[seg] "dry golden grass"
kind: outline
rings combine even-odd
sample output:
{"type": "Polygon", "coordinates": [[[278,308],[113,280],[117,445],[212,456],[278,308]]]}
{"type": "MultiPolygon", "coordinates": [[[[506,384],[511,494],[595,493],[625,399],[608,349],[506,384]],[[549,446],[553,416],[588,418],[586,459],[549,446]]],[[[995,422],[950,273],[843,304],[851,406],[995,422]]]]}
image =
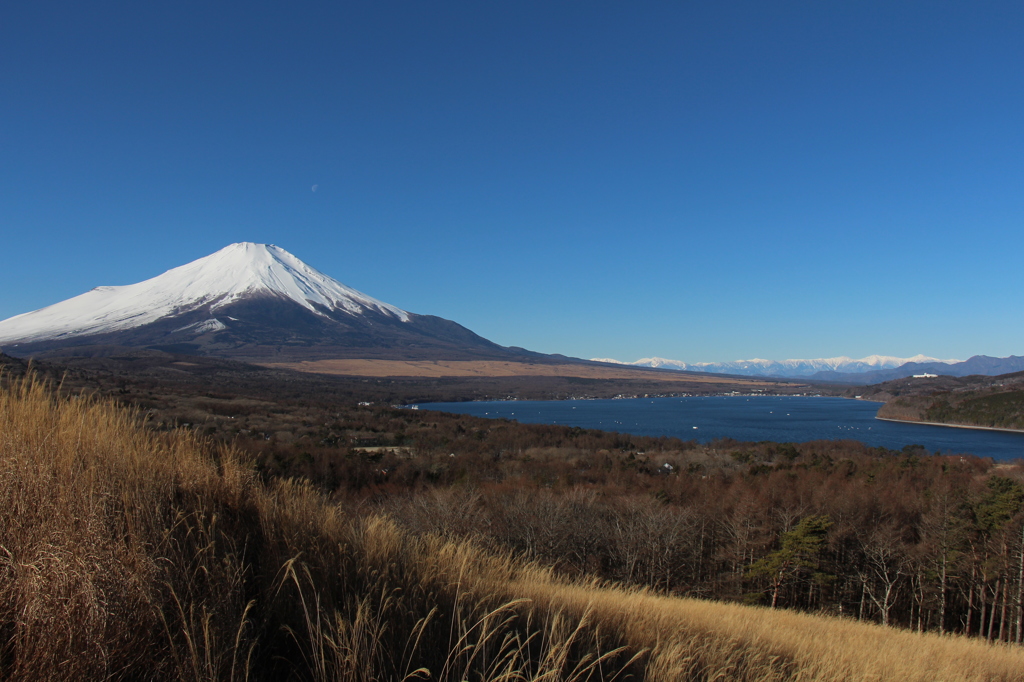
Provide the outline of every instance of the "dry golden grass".
{"type": "Polygon", "coordinates": [[[585,623],[552,613],[532,618],[518,603],[502,604],[490,596],[468,591],[423,556],[425,545],[382,520],[351,520],[307,485],[286,480],[272,486],[260,485],[230,449],[214,449],[183,432],[161,437],[142,429],[132,414],[89,399],[56,400],[47,388],[29,379],[0,392],[0,678],[16,680],[241,680],[245,679],[384,680],[413,678],[503,680],[578,680],[613,677],[619,652],[604,653],[604,644],[585,623]]]}
{"type": "Polygon", "coordinates": [[[673,598],[616,589],[570,588],[559,585],[531,583],[511,586],[514,593],[528,595],[537,603],[574,614],[588,609],[595,621],[615,624],[629,644],[653,648],[650,672],[654,679],[690,679],[693,675],[715,679],[884,680],[1014,680],[1024,678],[1024,650],[1015,645],[991,645],[979,639],[923,634],[871,624],[781,610],[673,598]]]}
{"type": "Polygon", "coordinates": [[[0,678],[15,680],[394,680],[567,681],[629,679],[677,680],[1016,680],[1024,670],[1024,648],[948,636],[926,635],[810,615],[666,597],[639,590],[558,580],[547,569],[432,537],[412,537],[386,518],[351,519],[307,485],[286,480],[270,486],[260,484],[232,450],[216,449],[183,432],[160,437],[141,428],[132,414],[89,399],[56,400],[47,388],[29,379],[0,392],[0,678]]]}

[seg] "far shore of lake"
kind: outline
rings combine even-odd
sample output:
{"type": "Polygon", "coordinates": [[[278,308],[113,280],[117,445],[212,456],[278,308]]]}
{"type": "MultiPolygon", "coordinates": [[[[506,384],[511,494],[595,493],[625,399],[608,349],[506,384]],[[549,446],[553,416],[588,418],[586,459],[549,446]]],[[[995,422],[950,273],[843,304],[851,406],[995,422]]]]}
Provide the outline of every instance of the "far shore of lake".
{"type": "Polygon", "coordinates": [[[875,418],[882,421],[910,424],[915,424],[956,428],[978,430],[997,431],[1002,432],[1024,434],[1024,430],[994,427],[989,427],[948,423],[930,422],[923,421],[886,418],[876,416],[875,418]]]}

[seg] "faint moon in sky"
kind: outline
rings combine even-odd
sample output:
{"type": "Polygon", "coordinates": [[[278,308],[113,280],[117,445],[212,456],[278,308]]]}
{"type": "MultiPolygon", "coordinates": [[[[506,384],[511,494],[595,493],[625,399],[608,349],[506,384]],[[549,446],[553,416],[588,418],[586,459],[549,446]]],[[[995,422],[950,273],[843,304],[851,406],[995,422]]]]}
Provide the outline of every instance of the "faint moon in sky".
{"type": "Polygon", "coordinates": [[[312,188],[312,192],[316,192],[318,188],[318,186],[317,184],[313,184],[311,190],[312,188]]]}

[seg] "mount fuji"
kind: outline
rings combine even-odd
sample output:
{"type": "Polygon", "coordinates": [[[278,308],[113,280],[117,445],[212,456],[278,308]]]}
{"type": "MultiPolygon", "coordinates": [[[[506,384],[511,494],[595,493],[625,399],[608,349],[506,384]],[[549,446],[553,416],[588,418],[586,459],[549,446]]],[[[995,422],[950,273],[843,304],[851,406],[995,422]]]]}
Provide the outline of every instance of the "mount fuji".
{"type": "Polygon", "coordinates": [[[304,359],[339,358],[465,359],[478,358],[507,359],[518,356],[545,357],[522,350],[502,347],[447,319],[411,313],[363,294],[318,271],[278,246],[245,242],[230,245],[212,254],[147,280],[126,286],[103,286],[50,306],[0,321],[0,347],[9,354],[22,356],[75,348],[79,352],[106,346],[142,348],[255,360],[274,358],[304,359]]]}

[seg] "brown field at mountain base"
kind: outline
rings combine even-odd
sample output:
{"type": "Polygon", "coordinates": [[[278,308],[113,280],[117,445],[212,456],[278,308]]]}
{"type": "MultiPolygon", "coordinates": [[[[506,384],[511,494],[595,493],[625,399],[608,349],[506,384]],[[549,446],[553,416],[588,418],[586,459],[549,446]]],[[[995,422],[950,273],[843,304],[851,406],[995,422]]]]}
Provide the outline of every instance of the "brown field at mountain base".
{"type": "Polygon", "coordinates": [[[278,363],[259,363],[263,366],[322,374],[376,377],[510,377],[514,376],[569,377],[612,380],[641,380],[669,383],[720,383],[724,381],[747,385],[754,388],[775,385],[769,381],[736,379],[689,373],[662,372],[639,369],[570,363],[560,364],[515,362],[507,361],[382,360],[370,359],[337,359],[278,363]]]}

